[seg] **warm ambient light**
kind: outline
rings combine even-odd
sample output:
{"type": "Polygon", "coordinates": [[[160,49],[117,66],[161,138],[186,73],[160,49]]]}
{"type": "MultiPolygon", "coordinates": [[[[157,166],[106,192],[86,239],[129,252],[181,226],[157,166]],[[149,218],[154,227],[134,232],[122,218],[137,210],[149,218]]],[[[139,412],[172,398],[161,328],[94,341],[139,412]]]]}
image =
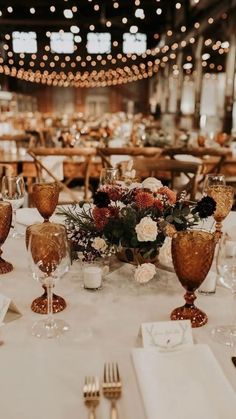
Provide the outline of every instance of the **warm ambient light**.
{"type": "MultiPolygon", "coordinates": [[[[111,80],[115,80],[124,83],[144,78],[149,77],[158,71],[159,66],[165,67],[165,63],[171,60],[175,60],[178,55],[177,50],[195,42],[195,37],[187,38],[183,34],[178,43],[172,41],[173,32],[170,27],[165,33],[152,34],[152,38],[160,41],[155,47],[147,49],[147,42],[144,48],[142,36],[147,34],[139,34],[137,25],[129,25],[124,35],[128,35],[128,39],[124,39],[123,46],[123,54],[111,48],[119,46],[118,41],[110,42],[109,49],[106,44],[102,50],[100,41],[97,41],[97,48],[96,52],[87,52],[96,55],[93,60],[90,55],[84,56],[81,52],[81,56],[77,55],[75,51],[80,47],[78,44],[83,41],[86,45],[85,37],[76,35],[81,31],[79,27],[75,25],[71,25],[70,32],[65,32],[63,28],[59,30],[58,49],[52,47],[51,42],[51,52],[54,54],[75,54],[72,56],[50,55],[50,49],[49,45],[42,45],[48,55],[41,55],[29,52],[25,49],[20,50],[19,54],[21,59],[13,57],[11,49],[11,35],[8,34],[4,35],[6,40],[3,49],[7,52],[4,58],[1,59],[3,64],[1,72],[16,77],[24,73],[26,78],[31,81],[36,80],[40,83],[40,79],[37,71],[43,72],[42,68],[46,65],[47,70],[52,78],[51,83],[58,82],[58,85],[73,85],[83,87],[98,85],[112,85],[111,80]],[[65,72],[62,78],[60,78],[57,67],[52,73],[49,67],[54,68],[56,62],[65,72]],[[24,53],[34,55],[40,61],[33,61],[29,58],[24,59],[24,53]],[[70,34],[71,38],[69,43],[63,38],[63,34],[70,34]],[[131,73],[122,72],[127,61],[127,67],[131,73]],[[115,68],[116,61],[121,64],[121,68],[115,68]],[[19,74],[17,67],[20,65],[26,69],[21,68],[19,74]],[[94,75],[96,64],[99,71],[94,75]],[[137,64],[136,69],[132,69],[133,64],[137,64]],[[100,74],[100,64],[104,67],[100,74]],[[81,84],[81,76],[86,84],[81,84]],[[31,67],[35,67],[35,76],[31,67]],[[109,64],[110,69],[104,68],[109,64]],[[101,54],[108,54],[104,58],[101,54]],[[72,75],[71,68],[73,68],[73,78],[72,75]],[[12,66],[14,63],[14,71],[12,66]],[[131,39],[130,36],[135,38],[131,39]]],[[[228,53],[229,41],[218,41],[213,44],[210,39],[209,46],[206,39],[205,45],[210,47],[220,55],[228,53]]],[[[134,14],[136,18],[145,18],[145,4],[143,3],[143,8],[139,7],[134,10],[134,14]]],[[[74,17],[73,12],[77,11],[77,5],[63,11],[65,18],[70,19],[74,17]]],[[[208,66],[213,69],[213,63],[209,62],[205,52],[202,57],[203,61],[203,66],[208,66]]],[[[214,19],[210,17],[205,21],[210,25],[214,23],[214,19]]],[[[156,14],[163,14],[162,7],[157,7],[156,14]]],[[[183,3],[178,1],[175,5],[176,9],[181,8],[183,3]]],[[[129,23],[127,17],[122,17],[122,23],[125,24],[129,23]]],[[[55,6],[51,5],[48,10],[52,12],[56,10],[55,6]]],[[[38,10],[32,7],[28,11],[33,14],[38,10]]],[[[109,26],[112,22],[109,20],[105,20],[104,25],[109,26]]],[[[196,29],[200,28],[200,23],[196,21],[194,25],[196,29]]],[[[98,4],[92,5],[96,11],[100,9],[98,4]]],[[[186,56],[186,64],[190,64],[190,56],[186,56]]],[[[90,25],[91,34],[95,29],[95,25],[90,25]]],[[[140,6],[140,0],[135,0],[135,6],[140,6]]],[[[180,28],[183,33],[187,30],[185,25],[180,28]]],[[[46,36],[52,37],[51,31],[47,31],[46,36]]],[[[7,10],[10,14],[13,9],[10,5],[7,10]]],[[[37,49],[37,38],[35,40],[37,49]]],[[[189,67],[185,70],[190,71],[189,67]]],[[[119,5],[117,0],[113,5],[117,3],[119,5]]],[[[158,6],[162,3],[158,2],[158,6]]]]}
{"type": "Polygon", "coordinates": [[[63,12],[64,15],[66,19],[72,19],[73,18],[73,14],[72,10],[68,9],[65,9],[63,12]]]}

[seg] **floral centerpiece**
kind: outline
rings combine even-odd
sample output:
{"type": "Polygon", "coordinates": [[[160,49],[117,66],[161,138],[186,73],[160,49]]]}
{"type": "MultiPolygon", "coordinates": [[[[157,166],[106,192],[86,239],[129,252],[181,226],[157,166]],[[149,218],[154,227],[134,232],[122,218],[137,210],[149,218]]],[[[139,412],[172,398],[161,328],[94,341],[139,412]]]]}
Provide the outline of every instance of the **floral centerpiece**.
{"type": "Polygon", "coordinates": [[[204,197],[197,203],[186,201],[184,192],[178,198],[174,191],[165,186],[158,180],[154,178],[148,178],[139,184],[132,184],[128,187],[124,184],[107,185],[103,186],[97,191],[91,204],[86,203],[62,211],[66,217],[66,223],[68,234],[77,257],[88,262],[117,252],[122,260],[138,265],[134,277],[140,282],[146,282],[155,275],[155,265],[159,251],[167,236],[172,236],[176,231],[185,230],[195,225],[201,220],[213,214],[216,206],[215,201],[209,197],[204,197]]]}

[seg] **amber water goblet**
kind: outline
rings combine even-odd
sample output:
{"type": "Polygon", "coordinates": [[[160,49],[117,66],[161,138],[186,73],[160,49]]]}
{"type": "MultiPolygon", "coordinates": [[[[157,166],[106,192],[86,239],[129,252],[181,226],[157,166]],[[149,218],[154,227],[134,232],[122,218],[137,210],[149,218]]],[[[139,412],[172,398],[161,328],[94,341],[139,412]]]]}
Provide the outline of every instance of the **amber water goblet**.
{"type": "Polygon", "coordinates": [[[3,202],[0,202],[0,274],[4,274],[12,271],[14,266],[10,263],[6,261],[1,257],[2,253],[2,252],[1,248],[5,241],[9,233],[11,227],[12,219],[12,205],[8,202],[3,202]]]}
{"type": "MultiPolygon", "coordinates": [[[[57,182],[52,182],[50,183],[37,183],[33,185],[33,200],[36,207],[40,214],[44,219],[44,223],[49,222],[50,218],[54,212],[58,203],[59,195],[59,186],[57,182]]],[[[41,314],[47,314],[47,294],[46,289],[43,285],[44,292],[41,296],[37,298],[32,302],[31,309],[35,312],[41,314]]],[[[65,309],[66,303],[64,299],[60,296],[53,294],[53,313],[59,312],[65,309]]],[[[30,232],[30,226],[26,231],[26,241],[28,241],[30,232]]]]}
{"type": "Polygon", "coordinates": [[[224,220],[228,215],[233,205],[234,193],[234,189],[230,186],[225,185],[221,184],[215,184],[217,185],[212,185],[206,188],[206,194],[214,199],[216,203],[216,209],[213,215],[214,218],[216,222],[215,229],[216,227],[216,232],[218,236],[218,238],[220,238],[222,234],[222,223],[224,220]]]}
{"type": "Polygon", "coordinates": [[[175,271],[180,282],[187,292],[184,296],[186,302],[184,306],[174,309],[171,314],[171,320],[190,320],[193,328],[202,326],[207,323],[208,319],[206,313],[205,313],[194,305],[194,301],[196,298],[195,292],[204,280],[212,264],[216,242],[215,234],[201,230],[179,231],[172,239],[172,258],[175,271]]]}
{"type": "Polygon", "coordinates": [[[33,200],[36,207],[40,214],[44,219],[44,222],[48,222],[50,218],[54,212],[58,204],[59,194],[59,186],[57,182],[52,182],[50,183],[37,183],[33,185],[33,200]]]}
{"type": "Polygon", "coordinates": [[[69,325],[62,320],[54,319],[53,312],[53,306],[52,291],[57,281],[68,272],[71,265],[69,247],[66,231],[64,225],[51,223],[43,224],[45,223],[32,226],[28,247],[29,263],[33,276],[33,278],[37,280],[46,287],[47,293],[47,318],[36,322],[32,328],[32,334],[40,338],[52,338],[57,337],[69,330],[69,325]]]}

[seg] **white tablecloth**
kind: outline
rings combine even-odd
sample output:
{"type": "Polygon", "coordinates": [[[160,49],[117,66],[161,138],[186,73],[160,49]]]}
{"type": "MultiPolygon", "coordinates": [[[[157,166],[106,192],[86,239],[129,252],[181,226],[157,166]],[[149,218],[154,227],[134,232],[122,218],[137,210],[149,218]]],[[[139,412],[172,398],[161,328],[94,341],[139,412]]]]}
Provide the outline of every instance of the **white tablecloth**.
{"type": "MultiPolygon", "coordinates": [[[[33,322],[41,316],[31,312],[30,305],[35,297],[41,294],[41,286],[33,280],[28,268],[24,239],[8,239],[3,247],[3,257],[14,264],[14,272],[0,276],[0,293],[10,297],[17,305],[23,315],[18,319],[5,324],[0,330],[0,338],[5,342],[0,347],[0,407],[1,417],[5,419],[78,419],[87,417],[87,410],[83,403],[82,390],[85,375],[98,375],[102,378],[104,361],[115,361],[119,363],[123,384],[123,395],[119,403],[120,419],[144,419],[144,412],[131,360],[131,348],[141,345],[138,337],[139,327],[142,322],[168,320],[172,309],[182,304],[184,291],[174,274],[160,271],[159,278],[144,286],[135,283],[132,276],[132,267],[126,264],[108,276],[101,291],[93,293],[84,290],[82,286],[79,265],[74,263],[69,274],[57,284],[56,291],[66,299],[68,306],[65,311],[56,315],[70,323],[72,332],[65,338],[54,340],[41,340],[31,336],[30,329],[33,322]]],[[[208,313],[209,323],[204,327],[192,330],[195,342],[209,344],[231,385],[236,391],[236,370],[231,361],[231,350],[212,341],[209,333],[214,325],[227,323],[232,316],[231,293],[222,287],[218,287],[215,296],[197,296],[197,305],[208,313]]],[[[105,419],[109,417],[109,403],[102,397],[96,417],[105,419]]],[[[232,213],[227,224],[236,225],[236,216],[232,213]]]]}

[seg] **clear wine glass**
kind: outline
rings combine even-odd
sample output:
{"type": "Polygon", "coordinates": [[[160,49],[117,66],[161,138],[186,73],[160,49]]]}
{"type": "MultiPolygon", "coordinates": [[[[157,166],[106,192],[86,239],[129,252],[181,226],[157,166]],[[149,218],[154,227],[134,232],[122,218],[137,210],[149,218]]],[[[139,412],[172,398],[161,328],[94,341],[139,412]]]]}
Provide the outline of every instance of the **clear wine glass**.
{"type": "Polygon", "coordinates": [[[25,185],[23,177],[19,175],[20,176],[4,176],[2,180],[2,199],[7,202],[11,203],[13,211],[13,218],[12,222],[13,226],[13,230],[10,236],[16,238],[22,237],[25,234],[17,232],[16,223],[16,210],[20,208],[23,205],[25,196],[25,185]]]}
{"type": "MultiPolygon", "coordinates": [[[[218,258],[219,280],[222,285],[226,288],[231,291],[232,295],[232,310],[233,314],[235,314],[236,296],[236,241],[228,239],[227,235],[224,235],[221,240],[221,244],[219,249],[218,258]]],[[[232,318],[231,324],[223,325],[216,326],[212,331],[213,339],[219,343],[231,346],[236,337],[236,320],[234,315],[232,318]]]]}
{"type": "Polygon", "coordinates": [[[31,230],[28,247],[29,263],[34,279],[38,280],[41,284],[45,286],[47,290],[47,316],[46,320],[40,320],[35,323],[32,328],[32,334],[37,337],[42,338],[52,338],[57,337],[69,330],[69,326],[65,321],[58,319],[54,319],[53,312],[52,299],[53,289],[56,283],[62,276],[68,272],[71,264],[69,246],[65,228],[63,225],[50,223],[49,223],[35,225],[31,230]]]}
{"type": "Polygon", "coordinates": [[[115,184],[119,177],[119,172],[117,168],[103,168],[102,170],[101,168],[100,179],[100,186],[112,184],[115,184]]]}
{"type": "Polygon", "coordinates": [[[222,174],[207,174],[205,178],[203,190],[204,194],[208,188],[212,186],[219,185],[226,185],[226,180],[224,175],[222,174]]]}

